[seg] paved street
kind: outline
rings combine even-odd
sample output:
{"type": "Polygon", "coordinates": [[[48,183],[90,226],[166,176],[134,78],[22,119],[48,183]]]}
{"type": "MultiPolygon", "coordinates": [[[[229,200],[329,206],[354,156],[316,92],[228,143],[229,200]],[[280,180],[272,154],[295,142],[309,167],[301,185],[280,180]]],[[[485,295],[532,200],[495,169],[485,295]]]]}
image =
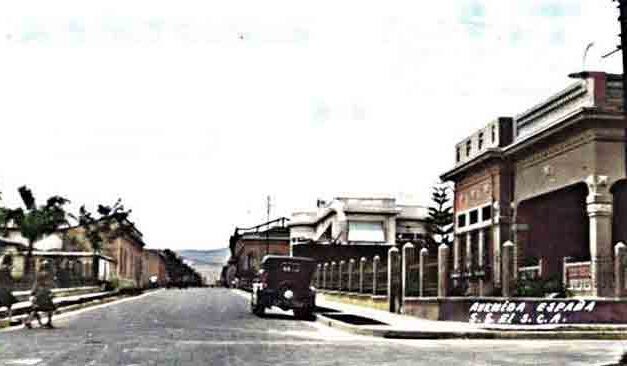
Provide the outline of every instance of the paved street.
{"type": "Polygon", "coordinates": [[[621,342],[575,341],[472,341],[463,340],[421,341],[387,340],[349,335],[313,322],[298,321],[279,311],[273,311],[263,320],[248,313],[248,300],[239,293],[223,289],[190,289],[186,290],[163,290],[131,300],[58,317],[56,330],[28,330],[22,329],[0,332],[0,365],[295,365],[500,365],[509,364],[532,365],[601,365],[617,360],[620,354],[627,349],[627,344],[621,342]]]}

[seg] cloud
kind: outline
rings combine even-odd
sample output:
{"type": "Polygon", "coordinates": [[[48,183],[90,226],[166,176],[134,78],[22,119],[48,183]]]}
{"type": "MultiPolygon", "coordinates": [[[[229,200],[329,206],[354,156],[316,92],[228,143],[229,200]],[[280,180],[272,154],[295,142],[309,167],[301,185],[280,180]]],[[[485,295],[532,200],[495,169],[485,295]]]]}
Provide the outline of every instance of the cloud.
{"type": "Polygon", "coordinates": [[[542,1],[539,1],[534,4],[531,9],[531,14],[543,17],[555,18],[569,16],[575,16],[580,14],[580,1],[570,0],[551,0],[547,1],[546,0],[542,1]]]}
{"type": "Polygon", "coordinates": [[[7,204],[17,199],[16,187],[28,183],[38,195],[64,194],[77,203],[111,202],[120,196],[130,208],[150,247],[224,247],[234,227],[265,221],[265,196],[271,194],[276,205],[273,215],[289,215],[292,210],[313,208],[316,197],[331,197],[340,193],[361,195],[386,193],[428,204],[432,183],[454,163],[454,144],[499,115],[515,115],[571,82],[565,75],[579,69],[585,44],[596,41],[587,61],[596,68],[620,73],[620,57],[600,60],[601,51],[615,47],[618,26],[614,7],[591,0],[578,1],[579,12],[567,9],[558,17],[539,16],[537,8],[546,2],[487,0],[420,3],[414,1],[368,2],[192,2],[180,4],[154,0],[93,5],[58,2],[33,9],[18,3],[0,4],[0,51],[3,55],[0,120],[5,121],[0,152],[5,157],[0,188],[7,204]],[[45,33],[39,41],[19,42],[24,31],[45,33]],[[85,35],[82,43],[72,41],[71,32],[85,35]],[[245,42],[236,36],[245,33],[245,42]]]}

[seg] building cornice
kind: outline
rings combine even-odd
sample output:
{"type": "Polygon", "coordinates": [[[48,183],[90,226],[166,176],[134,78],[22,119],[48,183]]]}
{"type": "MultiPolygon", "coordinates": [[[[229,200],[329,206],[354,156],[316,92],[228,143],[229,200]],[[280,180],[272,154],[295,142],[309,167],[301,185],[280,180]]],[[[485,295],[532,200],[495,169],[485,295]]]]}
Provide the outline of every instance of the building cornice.
{"type": "Polygon", "coordinates": [[[517,128],[533,122],[555,110],[560,108],[572,101],[587,94],[586,81],[579,81],[569,86],[563,90],[543,101],[537,104],[519,115],[515,119],[517,128]]]}
{"type": "Polygon", "coordinates": [[[440,178],[443,181],[448,181],[452,180],[454,181],[456,177],[470,169],[475,168],[477,165],[485,163],[492,160],[501,160],[503,156],[501,148],[490,148],[483,153],[470,160],[458,165],[451,170],[441,175],[440,178]]]}
{"type": "Polygon", "coordinates": [[[614,120],[619,121],[624,119],[624,114],[617,112],[601,112],[595,108],[590,108],[584,107],[576,110],[533,134],[520,139],[503,149],[504,157],[511,157],[521,151],[573,126],[574,125],[584,120],[614,120]]]}

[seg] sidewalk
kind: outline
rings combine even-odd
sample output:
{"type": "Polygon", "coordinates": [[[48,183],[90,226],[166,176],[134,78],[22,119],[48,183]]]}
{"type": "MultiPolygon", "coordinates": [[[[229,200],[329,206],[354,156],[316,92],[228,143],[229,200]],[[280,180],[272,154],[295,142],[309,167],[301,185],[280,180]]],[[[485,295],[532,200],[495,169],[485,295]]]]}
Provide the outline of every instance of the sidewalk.
{"type": "MultiPolygon", "coordinates": [[[[69,289],[59,289],[55,292],[58,296],[53,299],[54,304],[57,306],[57,314],[85,306],[89,303],[98,302],[100,303],[109,298],[115,298],[119,293],[114,291],[94,292],[85,293],[86,288],[77,288],[72,291],[69,289]],[[76,295],[59,296],[59,294],[73,293],[77,293],[76,295]]],[[[13,313],[11,325],[19,324],[27,315],[32,305],[30,301],[26,300],[27,301],[21,301],[13,305],[13,313]]],[[[8,325],[6,321],[6,308],[0,306],[0,328],[8,325]]]]}
{"type": "Polygon", "coordinates": [[[388,338],[423,339],[439,339],[462,338],[486,339],[627,339],[627,325],[585,324],[524,326],[510,325],[495,325],[473,324],[461,322],[428,320],[415,317],[391,313],[385,311],[326,300],[324,294],[318,294],[316,301],[317,306],[321,308],[318,313],[317,321],[331,327],[335,327],[356,334],[388,338]]]}

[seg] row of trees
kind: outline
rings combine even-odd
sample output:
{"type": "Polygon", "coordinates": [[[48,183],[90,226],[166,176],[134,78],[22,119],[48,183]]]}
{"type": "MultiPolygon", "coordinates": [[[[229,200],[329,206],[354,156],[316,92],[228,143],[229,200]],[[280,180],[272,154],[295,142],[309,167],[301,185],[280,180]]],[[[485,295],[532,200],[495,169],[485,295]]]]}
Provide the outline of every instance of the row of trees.
{"type": "Polygon", "coordinates": [[[25,186],[21,186],[18,190],[23,206],[14,208],[0,206],[0,226],[4,236],[8,235],[10,230],[17,230],[27,241],[28,248],[25,260],[25,276],[31,276],[33,267],[33,255],[34,243],[64,227],[70,226],[69,218],[85,228],[85,235],[95,252],[99,253],[102,249],[103,243],[110,238],[122,234],[118,231],[127,229],[124,225],[113,225],[113,221],[106,219],[116,216],[123,219],[127,218],[131,211],[124,208],[119,198],[113,206],[99,205],[96,213],[89,212],[84,205],[80,207],[78,214],[74,215],[66,210],[69,200],[60,196],[53,196],[47,199],[44,204],[38,204],[32,191],[25,186]]]}

